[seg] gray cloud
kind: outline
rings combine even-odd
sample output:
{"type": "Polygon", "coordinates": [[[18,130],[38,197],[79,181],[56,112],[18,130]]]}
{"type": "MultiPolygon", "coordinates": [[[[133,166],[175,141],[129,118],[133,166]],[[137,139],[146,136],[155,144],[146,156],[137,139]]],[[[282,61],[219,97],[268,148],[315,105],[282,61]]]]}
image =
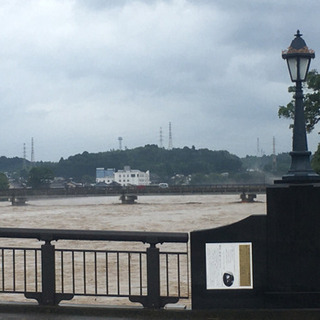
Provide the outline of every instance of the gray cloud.
{"type": "MultiPolygon", "coordinates": [[[[317,40],[319,2],[312,0],[307,5],[297,1],[194,1],[188,0],[156,1],[50,1],[17,2],[0,2],[0,106],[2,131],[9,133],[0,142],[1,155],[21,157],[23,143],[35,138],[36,160],[54,160],[84,151],[99,152],[118,147],[117,136],[124,136],[123,144],[130,148],[150,143],[159,144],[159,127],[163,128],[164,142],[168,137],[168,122],[172,122],[174,147],[192,146],[228,150],[241,156],[256,153],[257,137],[266,153],[272,153],[272,136],[276,137],[278,152],[290,150],[291,133],[288,129],[289,121],[277,119],[278,105],[287,103],[291,98],[287,91],[290,82],[285,63],[281,58],[281,51],[289,46],[296,29],[300,28],[308,45],[319,53],[320,49],[317,40]]],[[[309,139],[310,150],[314,151],[319,139],[315,132],[309,139]]],[[[318,68],[317,58],[312,64],[312,68],[318,68]]]]}

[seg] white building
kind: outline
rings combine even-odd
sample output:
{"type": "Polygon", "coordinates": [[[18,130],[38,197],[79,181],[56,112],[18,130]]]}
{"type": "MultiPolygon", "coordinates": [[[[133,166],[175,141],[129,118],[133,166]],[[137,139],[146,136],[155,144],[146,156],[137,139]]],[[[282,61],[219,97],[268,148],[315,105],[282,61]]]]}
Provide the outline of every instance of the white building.
{"type": "Polygon", "coordinates": [[[110,169],[105,170],[104,168],[96,168],[96,183],[100,183],[103,182],[107,184],[111,184],[112,182],[116,182],[123,186],[134,185],[150,185],[150,171],[143,172],[139,170],[131,170],[130,166],[125,166],[123,170],[119,170],[115,173],[115,169],[110,169]]]}
{"type": "Polygon", "coordinates": [[[119,170],[115,173],[114,177],[115,181],[123,186],[132,185],[149,185],[150,183],[150,173],[149,171],[143,172],[139,170],[132,170],[129,166],[125,166],[123,170],[119,170]]]}

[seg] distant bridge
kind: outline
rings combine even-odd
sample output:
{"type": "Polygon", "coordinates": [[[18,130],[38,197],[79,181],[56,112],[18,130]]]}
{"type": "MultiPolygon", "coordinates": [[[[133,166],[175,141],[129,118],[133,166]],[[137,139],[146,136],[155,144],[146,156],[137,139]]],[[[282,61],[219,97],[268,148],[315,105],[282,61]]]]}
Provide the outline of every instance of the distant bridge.
{"type": "Polygon", "coordinates": [[[267,184],[212,184],[208,185],[173,185],[166,188],[161,188],[157,185],[145,186],[128,186],[124,187],[118,186],[94,187],[92,186],[69,188],[55,188],[33,189],[29,188],[19,189],[12,189],[0,191],[0,198],[8,198],[12,199],[14,197],[18,198],[25,197],[53,197],[76,196],[86,196],[90,195],[94,196],[115,195],[119,195],[124,193],[139,194],[214,194],[237,193],[264,193],[266,190],[267,184]]]}

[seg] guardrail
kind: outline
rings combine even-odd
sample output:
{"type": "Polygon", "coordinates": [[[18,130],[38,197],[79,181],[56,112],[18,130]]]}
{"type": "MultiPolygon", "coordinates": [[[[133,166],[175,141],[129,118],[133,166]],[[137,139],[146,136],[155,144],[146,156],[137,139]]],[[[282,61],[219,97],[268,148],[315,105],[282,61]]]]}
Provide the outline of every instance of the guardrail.
{"type": "Polygon", "coordinates": [[[50,229],[34,229],[0,228],[0,238],[26,238],[35,239],[46,242],[39,248],[7,247],[0,247],[0,293],[22,293],[27,298],[36,299],[40,305],[56,305],[63,300],[70,300],[75,296],[89,296],[128,297],[131,302],[138,302],[147,308],[160,308],[169,303],[175,303],[182,299],[189,299],[188,238],[188,233],[140,232],[109,231],[60,230],[50,229]],[[104,244],[111,242],[141,242],[150,246],[143,250],[109,250],[57,248],[50,242],[58,240],[100,241],[104,244]],[[156,245],[165,243],[186,243],[186,249],[182,251],[161,251],[156,245]]]}

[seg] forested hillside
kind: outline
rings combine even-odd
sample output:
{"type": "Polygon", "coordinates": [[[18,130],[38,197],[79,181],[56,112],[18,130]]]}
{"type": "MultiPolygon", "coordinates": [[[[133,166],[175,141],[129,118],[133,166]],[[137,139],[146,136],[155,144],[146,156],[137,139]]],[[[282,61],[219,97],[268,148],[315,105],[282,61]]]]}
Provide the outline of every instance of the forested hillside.
{"type": "Polygon", "coordinates": [[[27,177],[32,167],[45,167],[51,170],[55,177],[71,178],[75,181],[80,182],[94,182],[95,178],[96,168],[113,168],[116,170],[122,169],[126,166],[143,171],[149,170],[151,173],[152,182],[186,183],[185,178],[189,178],[188,183],[197,184],[202,184],[244,182],[257,182],[261,183],[266,181],[266,175],[279,176],[287,172],[290,164],[290,156],[286,154],[277,155],[276,167],[272,156],[264,156],[260,157],[248,156],[242,159],[226,151],[214,151],[207,149],[197,149],[193,147],[176,148],[169,150],[153,145],[145,145],[147,146],[131,149],[110,151],[106,152],[94,153],[82,152],[84,153],[71,156],[66,159],[61,158],[59,162],[37,162],[33,164],[20,158],[12,158],[0,157],[0,172],[8,172],[11,178],[27,177]],[[172,177],[181,178],[181,181],[173,181],[172,177]]]}
{"type": "Polygon", "coordinates": [[[22,169],[24,160],[20,158],[16,157],[12,158],[8,158],[4,156],[1,156],[0,159],[0,172],[11,172],[18,171],[22,169]]]}
{"type": "Polygon", "coordinates": [[[242,162],[237,156],[233,155],[226,151],[213,151],[206,149],[198,149],[185,147],[182,149],[176,149],[168,150],[160,148],[155,145],[149,145],[133,149],[112,151],[100,153],[90,153],[86,152],[70,157],[66,160],[62,159],[54,166],[56,176],[71,177],[80,180],[84,175],[95,176],[95,169],[98,167],[121,169],[128,164],[133,169],[138,169],[142,171],[150,170],[151,174],[158,175],[162,180],[166,180],[176,174],[188,175],[196,173],[209,173],[236,172],[242,169],[242,162]]]}

